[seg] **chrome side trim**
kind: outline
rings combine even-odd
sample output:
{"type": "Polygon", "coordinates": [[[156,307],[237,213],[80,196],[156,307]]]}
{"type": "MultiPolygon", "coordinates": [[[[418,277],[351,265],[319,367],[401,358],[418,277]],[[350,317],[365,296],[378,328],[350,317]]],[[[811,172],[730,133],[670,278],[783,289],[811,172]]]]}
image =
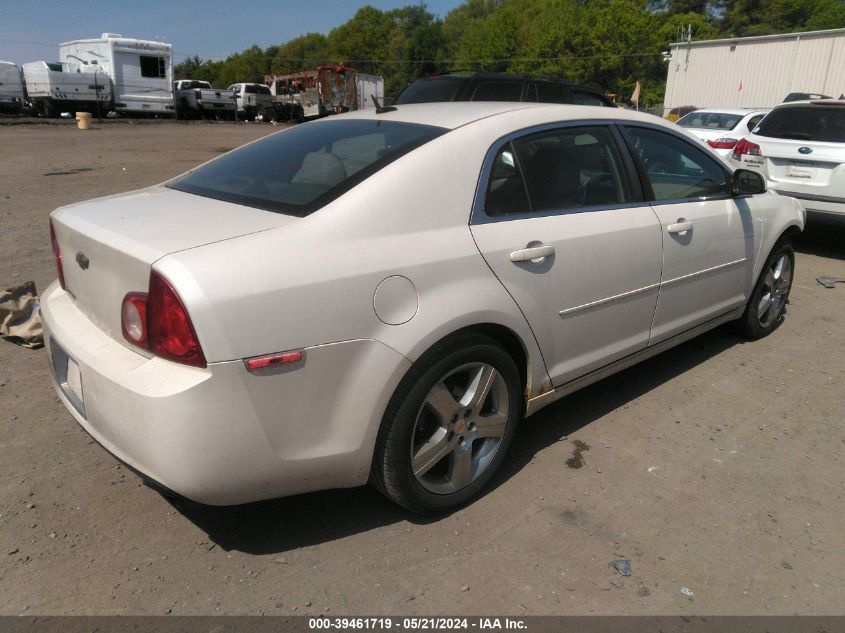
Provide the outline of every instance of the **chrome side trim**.
{"type": "Polygon", "coordinates": [[[660,282],[638,289],[634,290],[591,302],[570,308],[565,309],[560,311],[559,314],[562,318],[574,312],[583,310],[609,303],[651,290],[660,287],[660,282]]]}
{"type": "Polygon", "coordinates": [[[679,344],[696,337],[718,326],[741,317],[744,311],[744,306],[732,310],[716,318],[694,327],[671,338],[602,367],[562,385],[551,391],[527,400],[525,416],[529,416],[546,406],[578,390],[634,365],[646,359],[657,355],[679,344]]]}
{"type": "Polygon", "coordinates": [[[845,203],[845,198],[819,195],[788,191],[787,190],[775,190],[779,195],[797,198],[798,199],[811,201],[835,203],[845,203]]]}
{"type": "Polygon", "coordinates": [[[728,267],[737,265],[748,261],[748,258],[743,258],[722,264],[706,269],[685,275],[668,280],[662,282],[662,285],[666,285],[686,280],[697,276],[706,274],[720,270],[728,267]]]}

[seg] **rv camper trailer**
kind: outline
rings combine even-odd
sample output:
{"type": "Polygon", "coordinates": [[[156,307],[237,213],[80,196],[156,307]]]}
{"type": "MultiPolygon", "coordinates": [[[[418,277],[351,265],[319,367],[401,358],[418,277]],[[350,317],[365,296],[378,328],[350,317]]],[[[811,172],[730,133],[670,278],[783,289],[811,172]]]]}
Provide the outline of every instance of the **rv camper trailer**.
{"type": "Polygon", "coordinates": [[[112,79],[114,93],[114,111],[141,114],[173,114],[175,110],[172,94],[172,47],[169,43],[125,38],[118,34],[103,33],[101,38],[77,40],[60,44],[59,51],[61,61],[99,67],[112,79]]]}
{"type": "Polygon", "coordinates": [[[20,67],[10,62],[0,61],[0,112],[16,114],[22,110],[24,97],[22,80],[20,67]]]}
{"type": "Polygon", "coordinates": [[[85,111],[94,114],[103,114],[111,109],[112,99],[111,83],[109,77],[96,66],[88,66],[77,63],[51,63],[43,61],[24,63],[22,67],[27,98],[36,112],[47,117],[57,117],[63,112],[85,111]]]}

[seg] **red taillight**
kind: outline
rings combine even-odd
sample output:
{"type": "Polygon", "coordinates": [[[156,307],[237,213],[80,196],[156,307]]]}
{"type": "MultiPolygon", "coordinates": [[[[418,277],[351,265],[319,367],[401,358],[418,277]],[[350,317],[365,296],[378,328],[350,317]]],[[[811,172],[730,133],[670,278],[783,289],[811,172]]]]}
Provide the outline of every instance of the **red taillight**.
{"type": "Polygon", "coordinates": [[[206,367],[206,361],[191,321],[182,301],[167,280],[154,271],[150,274],[149,293],[131,292],[124,297],[121,309],[121,325],[124,338],[133,344],[150,350],[155,355],[177,362],[198,367],[206,367]]]}
{"type": "Polygon", "coordinates": [[[121,318],[122,332],[125,339],[132,343],[141,347],[148,348],[147,306],[148,300],[148,294],[134,292],[128,294],[124,297],[121,312],[121,318]]]}
{"type": "Polygon", "coordinates": [[[749,141],[746,139],[740,139],[735,146],[731,158],[738,161],[742,155],[759,156],[763,156],[759,145],[749,141]]]}
{"type": "Polygon", "coordinates": [[[154,271],[150,275],[149,292],[147,303],[147,316],[149,349],[158,356],[181,363],[199,367],[206,367],[206,361],[188,313],[176,292],[162,276],[154,271]]]}
{"type": "Polygon", "coordinates": [[[59,245],[56,236],[54,228],[51,219],[50,224],[50,235],[53,252],[56,260],[58,277],[62,289],[65,289],[65,281],[63,272],[62,257],[59,245]]]}
{"type": "Polygon", "coordinates": [[[733,149],[736,145],[738,143],[738,139],[727,137],[724,137],[713,140],[707,140],[706,143],[711,147],[715,149],[733,149]]]}

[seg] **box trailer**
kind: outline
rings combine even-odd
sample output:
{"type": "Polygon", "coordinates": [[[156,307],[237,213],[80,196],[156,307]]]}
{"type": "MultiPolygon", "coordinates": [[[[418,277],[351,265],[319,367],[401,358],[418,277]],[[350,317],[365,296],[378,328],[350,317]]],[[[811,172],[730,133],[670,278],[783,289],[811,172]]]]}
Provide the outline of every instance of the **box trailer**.
{"type": "Polygon", "coordinates": [[[23,83],[21,69],[16,65],[10,62],[0,61],[0,112],[16,114],[20,112],[23,108],[24,100],[23,83]]]}
{"type": "Polygon", "coordinates": [[[381,104],[384,96],[384,83],[382,77],[357,73],[354,68],[342,64],[333,66],[328,65],[286,75],[265,75],[265,82],[276,99],[276,105],[281,119],[305,119],[369,107],[374,107],[370,94],[376,94],[381,104]]]}
{"type": "Polygon", "coordinates": [[[839,97],[845,90],[845,29],[737,38],[683,42],[671,44],[670,51],[664,55],[668,64],[667,81],[664,102],[664,116],[673,109],[688,106],[734,108],[770,108],[781,102],[791,93],[816,93],[839,97]]]}
{"type": "Polygon", "coordinates": [[[374,96],[380,105],[384,105],[384,79],[380,76],[358,73],[356,77],[357,107],[359,109],[375,108],[373,101],[374,96]]]}
{"type": "Polygon", "coordinates": [[[112,91],[110,78],[98,67],[76,63],[36,61],[23,64],[22,67],[26,97],[37,114],[48,117],[57,117],[63,112],[73,112],[82,111],[94,114],[104,114],[112,108],[112,91]]]}
{"type": "Polygon", "coordinates": [[[125,38],[119,34],[103,33],[100,38],[76,40],[60,44],[59,51],[61,61],[99,67],[111,78],[114,91],[114,111],[124,113],[147,114],[175,114],[172,90],[172,45],[165,42],[125,38]]]}

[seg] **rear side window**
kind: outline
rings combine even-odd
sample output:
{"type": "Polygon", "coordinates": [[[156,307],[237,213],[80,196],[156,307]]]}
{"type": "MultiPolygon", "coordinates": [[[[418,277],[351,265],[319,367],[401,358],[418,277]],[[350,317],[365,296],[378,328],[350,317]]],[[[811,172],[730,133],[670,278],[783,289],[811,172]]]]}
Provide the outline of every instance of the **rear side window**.
{"type": "Polygon", "coordinates": [[[419,80],[410,85],[401,93],[396,102],[398,104],[403,104],[437,102],[448,102],[453,100],[466,78],[446,76],[419,80]]]}
{"type": "Polygon", "coordinates": [[[520,101],[522,92],[522,81],[482,81],[476,86],[471,101],[520,101]]]}
{"type": "Polygon", "coordinates": [[[807,105],[801,106],[785,107],[773,110],[764,118],[754,133],[761,136],[776,138],[828,142],[845,142],[845,106],[829,106],[807,105]]]}
{"type": "Polygon", "coordinates": [[[625,127],[624,132],[644,168],[654,194],[654,200],[665,201],[713,197],[727,194],[727,178],[725,170],[712,158],[702,150],[671,134],[648,128],[625,127]]]}
{"type": "Polygon", "coordinates": [[[619,205],[632,201],[632,194],[618,152],[609,131],[603,126],[567,128],[546,132],[515,140],[502,148],[494,159],[485,200],[485,212],[489,217],[530,212],[569,210],[590,207],[619,205]]]}
{"type": "Polygon", "coordinates": [[[721,131],[733,130],[738,124],[744,115],[714,112],[706,112],[697,111],[689,114],[677,121],[677,125],[688,128],[721,131]]]}
{"type": "Polygon", "coordinates": [[[747,124],[748,131],[753,131],[756,126],[758,125],[765,115],[761,114],[760,115],[756,115],[750,118],[747,124]]]}
{"type": "Polygon", "coordinates": [[[342,121],[326,121],[294,127],[242,147],[167,183],[168,187],[189,193],[281,213],[303,217],[332,201],[394,160],[444,133],[444,128],[405,123],[373,120],[346,120],[342,121]]]}
{"type": "Polygon", "coordinates": [[[572,103],[578,105],[607,106],[608,104],[601,96],[595,93],[577,89],[572,89],[572,103]]]}

